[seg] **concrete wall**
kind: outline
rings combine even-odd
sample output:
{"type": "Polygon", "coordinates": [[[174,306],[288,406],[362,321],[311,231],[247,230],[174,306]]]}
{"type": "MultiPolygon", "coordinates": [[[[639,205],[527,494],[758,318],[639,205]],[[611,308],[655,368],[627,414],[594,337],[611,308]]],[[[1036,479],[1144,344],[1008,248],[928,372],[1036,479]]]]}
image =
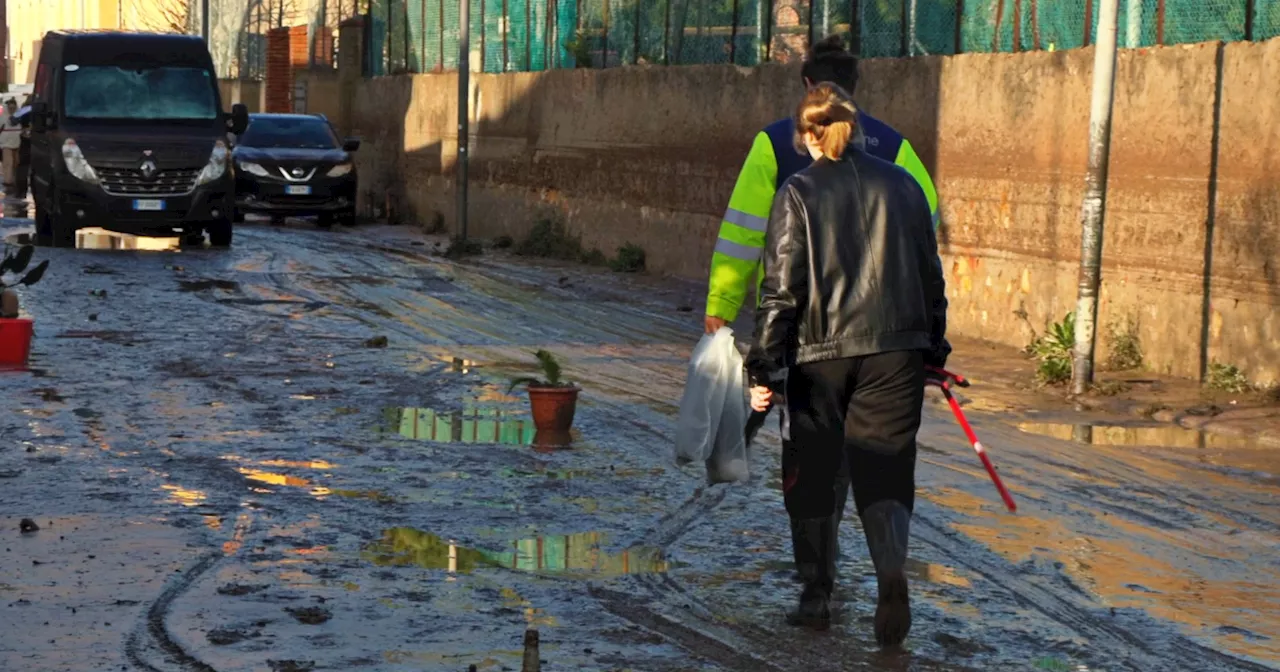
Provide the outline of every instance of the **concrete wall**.
{"type": "Polygon", "coordinates": [[[232,105],[238,103],[245,104],[250,113],[258,113],[263,111],[264,105],[264,91],[262,82],[257,80],[219,79],[219,88],[224,107],[229,110],[232,105]]]}
{"type": "MultiPolygon", "coordinates": [[[[1280,288],[1276,252],[1280,250],[1280,159],[1280,42],[1208,44],[1122,52],[1118,71],[1100,322],[1104,355],[1109,323],[1135,319],[1151,369],[1194,377],[1207,360],[1240,365],[1258,382],[1280,380],[1280,347],[1274,313],[1280,288]]],[[[646,247],[651,270],[704,278],[718,223],[750,138],[762,125],[787,113],[799,96],[795,66],[768,65],[752,70],[722,66],[629,68],[472,76],[471,230],[475,236],[522,235],[541,215],[561,217],[586,245],[610,252],[627,241],[646,247]]],[[[866,60],[858,95],[861,105],[907,134],[935,175],[943,203],[942,241],[950,286],[952,328],[961,333],[1019,346],[1074,306],[1087,130],[1092,50],[866,60]]],[[[350,104],[352,129],[367,142],[359,157],[366,203],[386,204],[406,218],[425,220],[437,212],[452,222],[457,80],[450,74],[361,80],[350,104]]]]}

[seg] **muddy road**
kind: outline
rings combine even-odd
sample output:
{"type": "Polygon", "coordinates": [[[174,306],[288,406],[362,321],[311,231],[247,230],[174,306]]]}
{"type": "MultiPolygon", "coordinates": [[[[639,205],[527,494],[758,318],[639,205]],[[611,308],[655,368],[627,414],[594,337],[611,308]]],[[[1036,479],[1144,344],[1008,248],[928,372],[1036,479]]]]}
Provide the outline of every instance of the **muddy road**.
{"type": "MultiPolygon", "coordinates": [[[[916,618],[906,655],[878,655],[868,631],[875,583],[854,517],[843,528],[840,623],[825,635],[792,630],[781,619],[796,595],[777,471],[778,439],[773,423],[758,442],[751,485],[704,487],[701,468],[677,469],[669,458],[687,357],[699,334],[699,286],[578,268],[533,267],[493,253],[454,264],[408,228],[334,230],[241,226],[232,250],[38,250],[53,263],[44,281],[24,294],[38,334],[29,371],[0,373],[0,538],[0,669],[18,671],[467,670],[518,670],[525,628],[539,628],[544,670],[1265,670],[1280,665],[1280,459],[1254,450],[1236,468],[1231,446],[1076,444],[1054,434],[1050,419],[975,412],[971,418],[1022,508],[1008,515],[945,407],[932,399],[926,410],[911,563],[916,618]],[[531,428],[524,396],[507,396],[505,380],[532,371],[533,349],[552,349],[584,389],[571,449],[548,449],[531,428]],[[33,518],[40,530],[20,533],[22,518],[33,518]]],[[[5,219],[5,235],[25,225],[5,219]]]]}

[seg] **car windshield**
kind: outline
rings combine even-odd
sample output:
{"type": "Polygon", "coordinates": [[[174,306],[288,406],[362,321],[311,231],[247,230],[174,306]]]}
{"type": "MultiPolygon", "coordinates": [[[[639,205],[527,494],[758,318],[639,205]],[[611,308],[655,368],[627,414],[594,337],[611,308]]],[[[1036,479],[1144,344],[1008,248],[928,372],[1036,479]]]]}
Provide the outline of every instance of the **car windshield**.
{"type": "Polygon", "coordinates": [[[240,137],[238,144],[248,147],[267,148],[334,149],[338,147],[337,139],[328,123],[321,118],[288,118],[284,117],[264,118],[253,118],[248,127],[240,137]]]}
{"type": "Polygon", "coordinates": [[[187,120],[215,120],[219,114],[214,85],[207,70],[193,67],[150,67],[137,69],[114,66],[68,66],[65,79],[65,108],[67,117],[82,119],[187,120]]]}

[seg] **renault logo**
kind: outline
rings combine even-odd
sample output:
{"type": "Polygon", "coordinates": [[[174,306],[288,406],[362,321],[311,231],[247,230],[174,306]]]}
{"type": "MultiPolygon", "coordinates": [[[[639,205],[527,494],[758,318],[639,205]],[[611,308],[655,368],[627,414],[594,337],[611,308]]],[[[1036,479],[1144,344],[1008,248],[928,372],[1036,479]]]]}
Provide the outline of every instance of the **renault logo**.
{"type": "Polygon", "coordinates": [[[294,167],[291,172],[294,177],[299,178],[304,175],[304,170],[299,167],[294,167]]]}
{"type": "Polygon", "coordinates": [[[152,160],[145,160],[140,166],[140,172],[145,179],[151,179],[157,174],[157,166],[152,160]]]}

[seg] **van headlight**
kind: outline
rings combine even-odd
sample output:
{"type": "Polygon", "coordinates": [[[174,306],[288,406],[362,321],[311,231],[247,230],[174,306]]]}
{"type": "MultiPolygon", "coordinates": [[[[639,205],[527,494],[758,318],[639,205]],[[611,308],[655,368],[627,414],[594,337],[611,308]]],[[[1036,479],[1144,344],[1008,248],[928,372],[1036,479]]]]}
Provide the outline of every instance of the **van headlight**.
{"type": "Polygon", "coordinates": [[[211,155],[207,164],[200,173],[196,182],[197,186],[206,184],[214,181],[220,178],[226,173],[229,154],[225,141],[221,140],[217,140],[214,145],[211,155]]]}
{"type": "Polygon", "coordinates": [[[81,150],[74,139],[68,138],[64,143],[62,149],[62,155],[68,171],[76,178],[87,183],[98,184],[99,178],[95,171],[85,158],[81,150]]]}
{"type": "Polygon", "coordinates": [[[327,176],[332,178],[341,177],[350,173],[353,169],[353,162],[348,162],[336,165],[328,171],[327,176]]]}
{"type": "Polygon", "coordinates": [[[238,162],[239,169],[256,176],[262,177],[266,177],[270,174],[263,166],[257,163],[245,161],[238,162]]]}

